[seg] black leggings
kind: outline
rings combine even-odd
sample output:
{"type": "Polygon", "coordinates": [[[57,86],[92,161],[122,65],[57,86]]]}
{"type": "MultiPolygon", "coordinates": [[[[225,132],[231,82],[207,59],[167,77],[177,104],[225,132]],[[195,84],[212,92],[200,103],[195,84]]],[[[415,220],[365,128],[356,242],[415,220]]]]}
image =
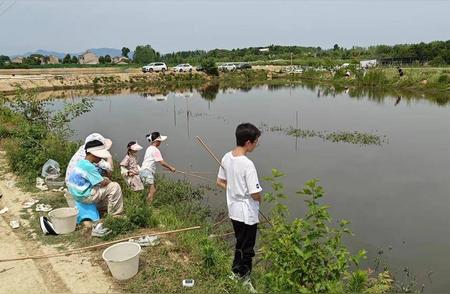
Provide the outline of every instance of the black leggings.
{"type": "Polygon", "coordinates": [[[257,224],[252,225],[248,225],[242,222],[231,220],[233,225],[234,230],[236,239],[235,254],[232,267],[232,271],[242,277],[246,276],[250,274],[252,269],[252,259],[255,255],[254,247],[256,239],[257,224]]]}

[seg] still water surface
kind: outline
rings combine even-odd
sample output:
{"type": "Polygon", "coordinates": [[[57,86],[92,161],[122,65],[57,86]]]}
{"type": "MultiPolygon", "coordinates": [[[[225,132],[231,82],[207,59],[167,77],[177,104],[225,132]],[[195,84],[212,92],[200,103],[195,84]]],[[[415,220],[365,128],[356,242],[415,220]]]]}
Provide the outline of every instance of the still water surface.
{"type": "MultiPolygon", "coordinates": [[[[73,121],[71,125],[77,132],[74,139],[82,139],[91,132],[99,132],[113,140],[112,152],[118,161],[125,155],[127,142],[133,139],[146,146],[144,135],[156,129],[170,138],[161,148],[164,158],[180,170],[191,170],[212,173],[206,176],[215,179],[217,165],[195,140],[195,136],[201,136],[220,157],[235,145],[234,130],[239,122],[249,122],[271,126],[292,126],[319,131],[361,131],[388,137],[387,141],[380,146],[371,145],[367,146],[327,142],[319,138],[297,139],[278,132],[264,131],[258,148],[249,156],[255,163],[261,178],[270,175],[272,167],[287,173],[284,179],[286,191],[293,195],[287,202],[293,216],[299,216],[304,210],[303,201],[293,193],[306,181],[312,178],[319,178],[327,193],[323,201],[331,205],[331,213],[336,219],[344,218],[351,221],[351,227],[355,235],[348,243],[353,250],[365,248],[369,253],[367,265],[373,267],[378,250],[384,250],[380,258],[400,275],[404,266],[409,267],[420,283],[426,283],[425,292],[441,292],[450,289],[450,112],[449,105],[438,105],[426,99],[401,99],[389,96],[375,100],[365,96],[355,99],[346,94],[325,95],[313,89],[283,87],[274,90],[263,86],[248,90],[221,90],[212,101],[204,100],[197,91],[154,96],[138,94],[127,94],[96,97],[92,111],[73,121]]],[[[225,207],[225,195],[219,194],[208,198],[210,204],[217,207],[225,207]]],[[[269,189],[268,184],[263,182],[262,186],[269,189]]]]}

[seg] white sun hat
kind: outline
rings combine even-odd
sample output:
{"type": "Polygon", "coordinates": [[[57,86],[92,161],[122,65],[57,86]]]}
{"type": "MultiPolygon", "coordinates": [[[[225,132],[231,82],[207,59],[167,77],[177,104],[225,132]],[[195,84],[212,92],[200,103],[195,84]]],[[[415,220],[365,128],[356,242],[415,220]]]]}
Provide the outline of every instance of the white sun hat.
{"type": "Polygon", "coordinates": [[[160,135],[159,137],[154,140],[155,141],[161,141],[161,142],[165,141],[168,137],[163,135],[160,135]]]}
{"type": "MultiPolygon", "coordinates": [[[[106,146],[102,144],[102,145],[90,147],[86,148],[86,153],[89,153],[97,157],[105,159],[111,157],[111,155],[109,151],[107,150],[106,146]]],[[[87,145],[92,142],[89,142],[85,145],[87,145]]]]}
{"type": "Polygon", "coordinates": [[[108,150],[111,148],[112,144],[112,140],[104,137],[104,136],[99,133],[93,133],[89,135],[88,135],[85,140],[85,144],[91,141],[97,140],[101,142],[105,145],[106,149],[108,150]]]}
{"type": "Polygon", "coordinates": [[[134,151],[139,151],[143,149],[142,145],[141,147],[136,141],[136,143],[130,146],[129,148],[134,151]]]}

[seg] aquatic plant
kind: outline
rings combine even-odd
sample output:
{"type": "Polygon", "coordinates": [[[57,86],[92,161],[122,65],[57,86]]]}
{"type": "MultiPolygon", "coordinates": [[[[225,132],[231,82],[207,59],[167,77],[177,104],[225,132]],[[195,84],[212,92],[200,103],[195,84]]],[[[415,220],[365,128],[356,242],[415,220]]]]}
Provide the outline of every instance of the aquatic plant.
{"type": "Polygon", "coordinates": [[[344,142],[353,144],[366,145],[381,145],[381,143],[385,141],[383,137],[376,135],[368,133],[364,133],[355,131],[351,132],[347,132],[332,132],[325,135],[325,140],[333,142],[344,142]]]}
{"type": "Polygon", "coordinates": [[[263,123],[260,123],[260,128],[265,131],[274,132],[281,132],[289,136],[297,137],[305,139],[310,138],[319,138],[325,141],[336,142],[343,142],[351,144],[364,145],[376,145],[381,146],[382,144],[387,142],[387,137],[375,134],[368,133],[356,131],[319,131],[308,129],[303,129],[291,127],[273,126],[269,126],[263,123]]]}

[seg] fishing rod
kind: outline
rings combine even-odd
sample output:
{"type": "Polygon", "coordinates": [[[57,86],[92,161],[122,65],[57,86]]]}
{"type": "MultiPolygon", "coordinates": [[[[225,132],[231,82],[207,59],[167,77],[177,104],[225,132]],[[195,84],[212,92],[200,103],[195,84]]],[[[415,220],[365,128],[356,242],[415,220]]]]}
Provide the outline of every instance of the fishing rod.
{"type": "MultiPolygon", "coordinates": [[[[196,138],[198,141],[207,151],[215,160],[219,165],[220,167],[224,168],[220,161],[210,148],[204,142],[199,136],[196,136],[196,138]]],[[[272,226],[273,226],[269,219],[259,210],[259,212],[264,219],[272,226]]]]}

